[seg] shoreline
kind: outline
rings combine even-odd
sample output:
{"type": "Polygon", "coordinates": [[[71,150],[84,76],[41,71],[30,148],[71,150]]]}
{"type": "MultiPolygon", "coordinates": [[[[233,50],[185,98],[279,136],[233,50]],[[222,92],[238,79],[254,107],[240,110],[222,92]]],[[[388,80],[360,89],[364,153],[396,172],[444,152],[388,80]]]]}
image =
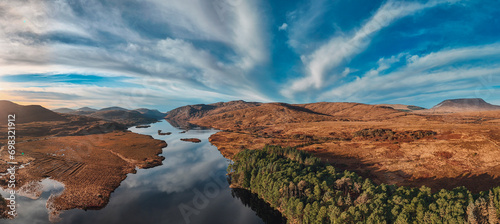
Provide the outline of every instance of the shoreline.
{"type": "Polygon", "coordinates": [[[117,131],[109,133],[79,136],[66,136],[18,143],[19,147],[23,149],[24,155],[20,159],[31,162],[26,167],[17,171],[19,179],[17,190],[32,182],[37,182],[48,176],[64,185],[64,190],[58,195],[46,202],[52,205],[51,217],[57,220],[58,215],[61,211],[73,209],[101,209],[108,204],[112,193],[126,178],[128,173],[136,173],[138,169],[145,169],[160,166],[165,158],[159,155],[167,145],[166,141],[154,139],[150,136],[127,131],[117,131]]]}

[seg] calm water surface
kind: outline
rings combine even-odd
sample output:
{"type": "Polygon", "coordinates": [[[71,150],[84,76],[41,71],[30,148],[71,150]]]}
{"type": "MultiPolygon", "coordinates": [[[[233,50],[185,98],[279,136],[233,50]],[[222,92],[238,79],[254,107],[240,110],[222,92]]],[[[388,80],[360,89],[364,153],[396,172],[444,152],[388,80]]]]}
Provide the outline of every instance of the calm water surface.
{"type": "MultiPolygon", "coordinates": [[[[148,128],[129,128],[133,132],[150,135],[157,139],[165,140],[169,146],[163,149],[162,154],[165,158],[163,165],[148,169],[139,169],[136,174],[130,174],[112,194],[109,204],[101,210],[90,210],[86,211],[77,209],[65,211],[60,215],[61,223],[118,223],[122,224],[131,223],[241,223],[279,223],[283,220],[279,214],[253,195],[246,191],[232,191],[226,180],[226,168],[230,161],[224,158],[217,149],[208,142],[208,137],[217,131],[211,130],[190,130],[185,133],[179,133],[183,131],[172,127],[168,122],[164,121],[153,124],[148,128]],[[182,142],[179,138],[201,138],[201,143],[182,142]],[[172,132],[172,135],[157,135],[159,129],[165,132],[172,132]]],[[[43,193],[35,200],[25,197],[18,197],[18,217],[14,220],[0,220],[7,223],[50,223],[45,203],[50,195],[60,193],[62,187],[60,183],[46,179],[43,188],[43,193]]],[[[3,196],[7,196],[6,192],[0,191],[3,196]]]]}

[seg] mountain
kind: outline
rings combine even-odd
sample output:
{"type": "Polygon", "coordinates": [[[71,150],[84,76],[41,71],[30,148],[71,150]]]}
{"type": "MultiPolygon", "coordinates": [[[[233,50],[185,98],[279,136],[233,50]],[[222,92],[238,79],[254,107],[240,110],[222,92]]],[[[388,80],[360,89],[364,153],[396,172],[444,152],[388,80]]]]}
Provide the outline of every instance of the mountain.
{"type": "MultiPolygon", "coordinates": [[[[16,115],[15,123],[17,132],[22,133],[23,137],[29,136],[33,137],[40,136],[61,136],[80,135],[106,133],[118,130],[126,130],[127,126],[111,121],[107,121],[100,119],[72,114],[57,113],[38,105],[23,106],[9,101],[0,101],[0,116],[5,117],[5,119],[0,119],[0,126],[3,126],[7,124],[7,115],[12,114],[16,115]]],[[[6,139],[7,132],[0,132],[0,139],[6,139]]]]}
{"type": "Polygon", "coordinates": [[[88,116],[101,119],[106,120],[117,122],[128,126],[132,126],[140,124],[144,124],[153,123],[157,121],[158,121],[158,119],[147,116],[137,111],[131,110],[99,110],[99,111],[86,115],[88,116]]]}
{"type": "Polygon", "coordinates": [[[114,107],[109,107],[100,109],[99,111],[107,111],[116,110],[123,111],[127,111],[129,110],[121,107],[113,106],[114,107]]]}
{"type": "Polygon", "coordinates": [[[242,101],[231,101],[231,102],[211,104],[207,105],[203,104],[185,106],[173,110],[167,113],[166,119],[174,126],[186,128],[197,126],[210,127],[221,129],[238,129],[253,128],[261,126],[278,124],[295,123],[327,121],[350,121],[361,120],[372,121],[400,116],[405,113],[391,108],[357,103],[334,103],[326,102],[306,104],[266,103],[250,103],[242,101]]]}
{"type": "Polygon", "coordinates": [[[451,99],[445,100],[430,109],[429,111],[434,112],[464,112],[479,111],[483,111],[500,110],[500,106],[490,104],[486,102],[480,98],[467,98],[463,99],[451,99]]]}
{"type": "Polygon", "coordinates": [[[376,106],[388,107],[405,112],[411,112],[421,110],[425,110],[426,108],[421,107],[412,105],[396,104],[377,104],[376,106]]]}
{"type": "Polygon", "coordinates": [[[367,121],[385,119],[404,114],[400,111],[388,107],[384,107],[359,103],[339,102],[317,102],[319,103],[300,104],[296,105],[318,113],[329,115],[335,117],[335,119],[352,120],[350,121],[359,120],[363,120],[367,121]]]}
{"type": "Polygon", "coordinates": [[[152,123],[157,121],[163,118],[166,114],[161,112],[157,110],[152,110],[145,108],[141,108],[134,110],[130,110],[123,108],[114,106],[116,107],[112,107],[104,108],[99,110],[87,107],[83,107],[79,109],[75,110],[67,108],[61,108],[53,110],[59,113],[71,114],[76,115],[82,115],[105,120],[112,121],[129,126],[135,126],[133,125],[152,123]]]}
{"type": "Polygon", "coordinates": [[[56,109],[51,110],[58,113],[72,113],[76,112],[76,110],[68,108],[60,108],[56,109]]]}
{"type": "Polygon", "coordinates": [[[160,119],[164,118],[166,115],[166,113],[163,113],[155,109],[151,110],[151,109],[144,108],[141,108],[133,110],[136,111],[142,114],[147,117],[151,118],[160,119]]]}
{"type": "MultiPolygon", "coordinates": [[[[181,107],[168,112],[166,119],[173,119],[184,128],[190,125],[221,130],[209,137],[210,143],[217,147],[223,156],[230,159],[245,149],[260,149],[270,145],[278,145],[284,147],[292,147],[312,153],[323,161],[368,176],[376,182],[406,186],[419,187],[423,185],[436,189],[465,186],[475,192],[487,190],[493,186],[498,186],[499,180],[492,178],[500,175],[500,169],[491,169],[498,166],[499,162],[490,158],[498,158],[500,153],[497,149],[500,142],[500,110],[483,112],[454,113],[420,113],[428,109],[403,105],[370,105],[358,103],[343,103],[323,102],[304,104],[270,103],[249,103],[238,101],[204,105],[193,105],[181,107]]],[[[488,109],[496,107],[479,100],[447,100],[438,107],[459,107],[488,109]]]]}
{"type": "Polygon", "coordinates": [[[188,121],[201,118],[206,116],[215,115],[231,111],[254,107],[261,105],[261,103],[253,102],[247,102],[240,100],[239,101],[221,102],[216,103],[212,104],[205,104],[189,105],[177,108],[172,110],[168,112],[165,118],[168,122],[174,126],[179,127],[188,128],[194,126],[188,121]]]}
{"type": "Polygon", "coordinates": [[[232,110],[214,114],[208,114],[205,116],[191,120],[195,124],[205,127],[210,127],[220,129],[249,129],[269,125],[289,123],[314,122],[334,120],[335,118],[331,116],[319,113],[300,106],[292,105],[284,103],[265,103],[258,106],[245,108],[237,110],[232,110]]]}
{"type": "Polygon", "coordinates": [[[83,107],[76,110],[78,111],[89,112],[94,112],[98,110],[93,108],[87,107],[83,107]]]}
{"type": "Polygon", "coordinates": [[[6,117],[10,114],[15,114],[16,119],[15,120],[16,123],[26,123],[38,121],[66,121],[67,119],[63,116],[57,113],[38,105],[31,105],[25,106],[14,103],[9,101],[1,100],[0,103],[0,117],[4,118],[0,120],[0,124],[5,124],[8,122],[6,117]]]}

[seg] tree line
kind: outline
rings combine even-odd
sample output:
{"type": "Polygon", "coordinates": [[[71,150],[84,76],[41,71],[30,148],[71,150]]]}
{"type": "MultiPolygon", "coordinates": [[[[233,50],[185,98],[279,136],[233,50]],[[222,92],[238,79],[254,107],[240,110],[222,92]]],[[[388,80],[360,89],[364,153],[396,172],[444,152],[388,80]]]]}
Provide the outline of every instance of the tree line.
{"type": "Polygon", "coordinates": [[[423,186],[419,188],[399,187],[393,185],[375,184],[369,179],[360,177],[354,172],[340,170],[329,164],[322,163],[319,159],[306,152],[291,148],[283,148],[279,146],[266,146],[260,150],[243,150],[234,157],[234,163],[228,167],[232,186],[249,190],[256,194],[282,213],[287,219],[289,223],[396,223],[401,224],[408,223],[458,223],[481,224],[498,224],[500,211],[500,187],[496,187],[490,190],[477,194],[473,194],[464,187],[458,187],[452,190],[443,189],[433,194],[430,188],[423,186]]]}

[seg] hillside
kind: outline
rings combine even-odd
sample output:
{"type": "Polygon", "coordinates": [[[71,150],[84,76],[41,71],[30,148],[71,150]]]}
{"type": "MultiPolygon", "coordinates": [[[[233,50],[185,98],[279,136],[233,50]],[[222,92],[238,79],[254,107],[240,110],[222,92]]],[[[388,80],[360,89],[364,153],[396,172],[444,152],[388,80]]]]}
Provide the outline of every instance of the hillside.
{"type": "Polygon", "coordinates": [[[67,119],[63,116],[50,110],[38,105],[31,105],[25,106],[21,105],[8,101],[2,100],[0,103],[0,117],[3,117],[0,120],[0,124],[7,124],[7,114],[16,114],[16,123],[25,123],[39,121],[66,121],[67,119]]]}
{"type": "MultiPolygon", "coordinates": [[[[363,104],[355,103],[331,103],[321,102],[323,103],[299,104],[294,105],[283,103],[264,103],[257,106],[236,110],[232,110],[215,114],[205,114],[200,117],[189,119],[194,124],[205,127],[210,127],[225,130],[229,129],[242,130],[281,124],[304,123],[327,121],[371,121],[391,118],[405,115],[405,113],[394,109],[363,104]]],[[[224,111],[221,107],[219,111],[224,111]]]]}
{"type": "Polygon", "coordinates": [[[302,107],[292,105],[283,103],[266,103],[258,106],[236,110],[227,111],[215,114],[206,115],[199,118],[191,120],[194,124],[205,127],[211,127],[224,130],[227,129],[246,130],[250,128],[260,127],[279,124],[327,121],[334,120],[335,118],[331,116],[315,112],[302,107]]]}
{"type": "MultiPolygon", "coordinates": [[[[98,209],[104,207],[108,202],[111,194],[130,173],[135,173],[136,169],[153,167],[162,164],[163,157],[159,155],[167,144],[163,141],[154,139],[150,136],[137,134],[127,131],[126,125],[91,117],[72,114],[60,114],[49,110],[41,106],[23,106],[7,101],[0,101],[0,115],[5,118],[0,121],[0,129],[6,130],[0,133],[0,173],[6,173],[11,166],[11,155],[6,148],[9,133],[7,131],[7,114],[16,113],[15,135],[16,147],[19,151],[15,156],[15,162],[23,164],[24,168],[16,169],[16,183],[14,190],[21,195],[32,195],[37,199],[42,192],[40,182],[47,178],[59,181],[65,186],[62,193],[49,198],[48,205],[52,206],[49,215],[58,215],[59,211],[77,208],[86,209],[98,209]]],[[[6,189],[9,182],[9,176],[3,175],[0,179],[0,187],[6,189]]],[[[113,111],[104,111],[101,113],[113,113],[113,111]]],[[[0,199],[0,211],[3,206],[0,199]]],[[[132,113],[142,115],[138,111],[132,113]]]]}
{"type": "Polygon", "coordinates": [[[68,114],[81,115],[97,118],[105,120],[117,122],[129,126],[133,126],[135,125],[152,123],[157,121],[165,116],[165,113],[162,113],[157,110],[152,110],[144,108],[134,109],[136,110],[130,110],[120,107],[110,107],[104,108],[99,110],[87,107],[82,108],[78,109],[61,108],[53,110],[55,112],[68,114]]]}
{"type": "Polygon", "coordinates": [[[133,110],[136,111],[142,114],[147,117],[152,118],[158,119],[156,120],[163,119],[166,115],[166,113],[163,113],[155,109],[151,110],[151,109],[144,108],[141,108],[133,110]]]}
{"type": "Polygon", "coordinates": [[[406,113],[399,111],[392,108],[374,105],[370,105],[358,103],[342,103],[322,102],[317,103],[303,104],[296,105],[322,114],[333,116],[338,119],[351,120],[367,120],[365,121],[374,120],[386,119],[389,118],[403,115],[406,113]]]}
{"type": "Polygon", "coordinates": [[[128,126],[132,126],[140,124],[147,124],[156,122],[159,119],[149,117],[137,111],[129,110],[106,110],[102,111],[98,111],[87,115],[88,116],[105,120],[108,120],[120,123],[128,126]]]}
{"type": "Polygon", "coordinates": [[[178,108],[168,112],[165,118],[176,126],[183,126],[181,125],[175,125],[175,122],[184,124],[185,127],[193,124],[204,127],[210,127],[223,129],[233,127],[239,129],[251,127],[290,123],[312,122],[325,121],[359,121],[363,120],[367,121],[384,119],[406,115],[406,113],[391,108],[357,103],[339,103],[325,102],[306,104],[264,103],[249,103],[242,101],[233,101],[225,103],[190,105],[178,108]]]}
{"type": "Polygon", "coordinates": [[[112,107],[103,108],[97,111],[111,111],[115,110],[122,111],[127,111],[129,110],[121,107],[114,106],[112,107]]]}
{"type": "Polygon", "coordinates": [[[61,113],[72,113],[76,112],[76,110],[68,108],[57,108],[59,109],[55,109],[51,110],[54,112],[61,113]]]}
{"type": "Polygon", "coordinates": [[[377,183],[383,183],[417,187],[425,185],[435,189],[445,188],[450,189],[457,186],[466,186],[474,192],[489,188],[494,185],[500,185],[500,162],[492,159],[500,156],[500,125],[499,127],[500,110],[492,111],[444,114],[421,113],[419,109],[409,112],[383,105],[371,105],[356,103],[337,103],[325,102],[305,104],[267,103],[254,103],[250,105],[232,102],[218,104],[184,106],[168,113],[167,117],[174,117],[187,124],[222,130],[209,138],[210,142],[216,146],[226,158],[231,158],[244,149],[258,149],[268,145],[293,146],[305,151],[309,151],[323,160],[373,179],[377,183]]]}
{"type": "MultiPolygon", "coordinates": [[[[16,131],[21,134],[16,135],[16,139],[21,139],[28,136],[34,137],[45,136],[64,136],[81,135],[105,133],[111,132],[117,130],[125,130],[126,126],[112,121],[108,121],[96,118],[71,114],[60,114],[47,109],[38,105],[23,106],[9,101],[0,101],[0,116],[6,117],[6,119],[0,121],[0,126],[7,125],[7,113],[8,114],[16,113],[16,131]]],[[[0,132],[0,139],[6,138],[7,132],[0,132]]]]}
{"type": "Polygon", "coordinates": [[[500,106],[490,104],[480,98],[469,98],[465,99],[451,99],[445,100],[428,110],[431,112],[451,112],[449,113],[458,112],[462,112],[481,111],[500,110],[500,106]]]}
{"type": "Polygon", "coordinates": [[[206,104],[189,105],[177,108],[168,112],[165,118],[168,122],[177,127],[188,128],[194,126],[189,121],[197,119],[204,117],[242,109],[249,108],[261,105],[261,103],[251,102],[247,102],[239,100],[241,101],[220,102],[206,105],[206,104]]]}
{"type": "Polygon", "coordinates": [[[396,104],[377,104],[376,106],[388,107],[405,112],[412,112],[421,110],[425,110],[427,108],[412,105],[396,104]]]}
{"type": "Polygon", "coordinates": [[[84,107],[77,109],[77,111],[92,112],[94,112],[98,110],[96,109],[87,107],[84,107]]]}

